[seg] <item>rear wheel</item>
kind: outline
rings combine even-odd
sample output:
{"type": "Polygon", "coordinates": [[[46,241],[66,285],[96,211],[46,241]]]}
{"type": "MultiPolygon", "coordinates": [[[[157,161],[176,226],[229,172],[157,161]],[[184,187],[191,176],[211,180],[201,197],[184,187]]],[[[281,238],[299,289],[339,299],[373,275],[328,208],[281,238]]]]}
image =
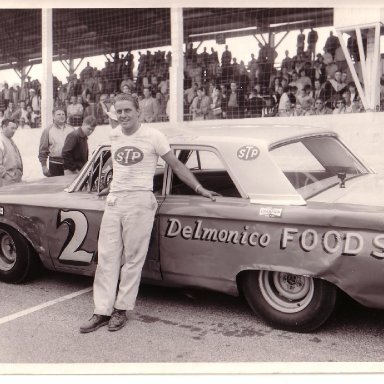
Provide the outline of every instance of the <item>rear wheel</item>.
{"type": "Polygon", "coordinates": [[[9,283],[19,283],[25,280],[31,272],[35,265],[35,257],[29,245],[23,236],[13,229],[8,227],[0,227],[0,280],[9,283]]]}
{"type": "Polygon", "coordinates": [[[247,271],[243,277],[242,282],[242,287],[246,298],[251,308],[267,322],[277,328],[298,332],[309,332],[321,326],[331,315],[336,303],[337,290],[334,286],[327,282],[322,280],[284,272],[264,271],[247,271]]]}

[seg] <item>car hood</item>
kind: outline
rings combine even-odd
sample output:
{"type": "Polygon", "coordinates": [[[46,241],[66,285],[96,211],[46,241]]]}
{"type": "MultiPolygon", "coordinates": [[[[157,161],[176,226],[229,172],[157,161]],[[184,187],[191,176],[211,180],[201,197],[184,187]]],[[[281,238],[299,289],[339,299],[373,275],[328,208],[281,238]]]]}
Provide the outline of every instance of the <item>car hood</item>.
{"type": "Polygon", "coordinates": [[[33,181],[17,183],[11,184],[0,188],[0,195],[22,195],[45,194],[49,194],[53,193],[62,192],[73,180],[75,176],[73,175],[64,175],[66,176],[61,176],[45,178],[33,181]]]}
{"type": "Polygon", "coordinates": [[[345,183],[345,188],[342,188],[338,185],[334,186],[319,194],[309,199],[309,201],[317,202],[340,203],[347,204],[366,205],[371,206],[384,207],[384,174],[367,174],[349,180],[347,179],[345,183]]]}

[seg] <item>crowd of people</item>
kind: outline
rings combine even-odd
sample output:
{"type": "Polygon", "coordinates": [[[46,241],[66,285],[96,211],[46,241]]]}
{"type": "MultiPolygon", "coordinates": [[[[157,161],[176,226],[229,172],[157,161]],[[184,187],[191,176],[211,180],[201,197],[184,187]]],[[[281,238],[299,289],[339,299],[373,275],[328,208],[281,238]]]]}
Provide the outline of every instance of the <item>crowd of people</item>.
{"type": "MultiPolygon", "coordinates": [[[[221,56],[212,47],[208,53],[206,48],[199,54],[190,42],[184,54],[184,120],[251,118],[278,116],[293,116],[354,113],[364,112],[363,104],[349,70],[346,59],[337,36],[331,31],[323,49],[323,53],[318,53],[318,32],[312,28],[306,36],[301,29],[297,37],[296,53],[292,56],[285,50],[285,56],[279,63],[277,51],[268,44],[259,43],[257,56],[252,53],[247,64],[233,56],[227,44],[221,56]]],[[[134,59],[134,55],[129,51],[125,54],[117,52],[108,59],[102,69],[92,67],[89,62],[79,74],[73,73],[67,77],[67,82],[62,82],[53,76],[53,89],[54,105],[65,110],[67,124],[78,128],[87,116],[94,116],[98,124],[109,124],[115,96],[120,93],[135,95],[139,101],[141,122],[166,122],[169,118],[169,69],[172,63],[172,52],[159,51],[155,52],[138,53],[138,63],[134,59]]],[[[9,87],[5,82],[0,95],[0,121],[5,118],[16,120],[21,128],[39,127],[41,122],[40,113],[41,85],[38,80],[29,79],[22,86],[16,85],[9,87]]],[[[358,63],[360,59],[356,36],[351,35],[346,46],[353,62],[358,63]]],[[[381,78],[381,100],[379,109],[384,111],[384,74],[381,78]]],[[[367,42],[363,39],[364,48],[367,42]]]]}
{"type": "MultiPolygon", "coordinates": [[[[318,32],[312,28],[306,36],[301,29],[297,37],[296,53],[290,58],[289,51],[285,51],[285,56],[278,65],[276,61],[278,55],[274,48],[267,44],[259,43],[258,58],[252,53],[247,64],[234,58],[227,44],[219,60],[219,54],[212,47],[209,54],[206,48],[199,54],[190,42],[185,53],[185,67],[184,115],[186,120],[282,116],[292,116],[355,113],[364,112],[363,104],[349,70],[347,62],[338,38],[331,31],[323,49],[323,53],[317,53],[318,32]]],[[[347,47],[353,63],[358,63],[360,59],[356,36],[352,35],[348,38],[347,47]]],[[[381,78],[381,101],[380,110],[384,110],[384,74],[381,78]]],[[[367,41],[363,39],[364,50],[367,41]]]]}

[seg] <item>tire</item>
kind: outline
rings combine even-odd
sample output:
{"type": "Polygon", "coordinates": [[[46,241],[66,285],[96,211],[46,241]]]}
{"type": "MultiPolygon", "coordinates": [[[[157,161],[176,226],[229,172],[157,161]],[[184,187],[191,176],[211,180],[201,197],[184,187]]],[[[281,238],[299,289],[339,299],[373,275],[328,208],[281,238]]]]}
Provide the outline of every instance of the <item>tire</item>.
{"type": "Polygon", "coordinates": [[[336,305],[337,288],[326,281],[318,279],[283,272],[265,271],[247,271],[242,278],[242,288],[247,301],[253,311],[273,327],[295,332],[309,332],[314,330],[324,324],[331,315],[336,305]]]}
{"type": "Polygon", "coordinates": [[[31,248],[25,238],[15,230],[9,227],[2,227],[0,229],[0,280],[9,283],[21,283],[30,275],[36,265],[36,259],[31,248]]]}

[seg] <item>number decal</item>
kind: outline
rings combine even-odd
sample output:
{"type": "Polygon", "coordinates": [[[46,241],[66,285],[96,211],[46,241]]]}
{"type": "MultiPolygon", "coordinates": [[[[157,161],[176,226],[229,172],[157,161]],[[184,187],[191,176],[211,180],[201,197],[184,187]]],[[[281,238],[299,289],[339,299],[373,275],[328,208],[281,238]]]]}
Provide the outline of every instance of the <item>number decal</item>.
{"type": "Polygon", "coordinates": [[[84,242],[88,231],[88,223],[85,215],[81,211],[60,210],[58,216],[57,228],[63,224],[66,224],[70,230],[67,238],[59,255],[58,260],[63,263],[80,264],[90,264],[94,256],[94,252],[90,252],[80,249],[84,242]]]}

